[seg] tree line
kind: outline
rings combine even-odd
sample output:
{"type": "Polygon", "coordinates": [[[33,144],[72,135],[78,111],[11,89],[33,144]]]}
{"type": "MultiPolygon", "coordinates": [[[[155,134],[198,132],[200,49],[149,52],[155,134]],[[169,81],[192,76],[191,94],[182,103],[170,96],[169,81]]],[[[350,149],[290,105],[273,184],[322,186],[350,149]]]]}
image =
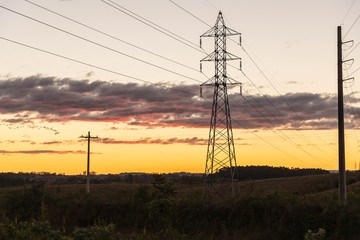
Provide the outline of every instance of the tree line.
{"type": "MultiPolygon", "coordinates": [[[[37,172],[26,173],[20,172],[18,173],[0,173],[0,188],[18,186],[23,186],[35,184],[84,184],[86,181],[86,176],[82,175],[69,175],[44,172],[35,173],[37,172]]],[[[322,169],[311,169],[289,168],[281,167],[259,166],[240,166],[235,169],[236,174],[235,177],[238,181],[263,179],[312,175],[325,174],[330,172],[322,169]]],[[[143,173],[123,173],[119,174],[109,174],[91,175],[91,184],[121,183],[150,184],[153,179],[153,174],[143,173]]],[[[171,181],[176,183],[191,184],[198,184],[203,182],[203,174],[183,173],[165,173],[161,174],[167,181],[171,181]]],[[[229,176],[228,172],[230,168],[223,168],[213,175],[218,176],[229,176]]]]}

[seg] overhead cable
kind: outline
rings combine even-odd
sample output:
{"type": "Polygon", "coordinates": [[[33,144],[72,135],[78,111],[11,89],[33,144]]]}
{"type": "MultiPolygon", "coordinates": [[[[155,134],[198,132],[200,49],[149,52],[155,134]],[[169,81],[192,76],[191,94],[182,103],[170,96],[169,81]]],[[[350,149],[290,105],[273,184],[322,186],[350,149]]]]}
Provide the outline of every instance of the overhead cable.
{"type": "Polygon", "coordinates": [[[200,81],[198,80],[193,78],[166,68],[160,66],[153,63],[151,63],[141,59],[122,52],[117,50],[113,48],[108,47],[102,44],[83,37],[52,25],[26,15],[16,11],[0,5],[0,8],[2,8],[6,10],[14,13],[21,16],[49,27],[54,29],[72,36],[82,40],[98,46],[116,53],[127,57],[138,61],[143,63],[157,68],[171,73],[191,80],[200,81]]]}
{"type": "Polygon", "coordinates": [[[28,0],[24,0],[27,2],[56,15],[66,19],[77,24],[92,30],[96,32],[111,38],[128,45],[140,50],[171,62],[187,68],[195,71],[199,72],[199,70],[179,62],[163,56],[152,51],[150,51],[142,47],[140,47],[127,41],[121,39],[117,37],[97,29],[86,24],[80,22],[74,19],[54,11],[41,5],[28,0]]]}

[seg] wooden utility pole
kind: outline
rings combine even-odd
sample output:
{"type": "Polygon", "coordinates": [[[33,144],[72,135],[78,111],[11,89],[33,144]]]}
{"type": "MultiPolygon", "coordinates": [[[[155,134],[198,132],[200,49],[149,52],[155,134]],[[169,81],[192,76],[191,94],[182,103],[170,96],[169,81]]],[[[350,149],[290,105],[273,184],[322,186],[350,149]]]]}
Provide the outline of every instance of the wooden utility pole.
{"type": "Polygon", "coordinates": [[[90,139],[93,138],[98,138],[98,136],[94,137],[91,137],[90,132],[91,131],[89,131],[87,136],[86,136],[83,135],[78,138],[87,138],[88,142],[88,146],[87,159],[87,173],[86,190],[87,195],[90,191],[90,176],[89,172],[90,166],[90,139]]]}
{"type": "Polygon", "coordinates": [[[338,44],[337,42],[338,68],[338,135],[339,157],[339,198],[340,202],[344,204],[346,201],[346,182],[345,161],[345,153],[344,130],[344,114],[343,91],[343,73],[342,44],[343,46],[342,37],[342,33],[341,26],[337,26],[337,38],[338,44]]]}

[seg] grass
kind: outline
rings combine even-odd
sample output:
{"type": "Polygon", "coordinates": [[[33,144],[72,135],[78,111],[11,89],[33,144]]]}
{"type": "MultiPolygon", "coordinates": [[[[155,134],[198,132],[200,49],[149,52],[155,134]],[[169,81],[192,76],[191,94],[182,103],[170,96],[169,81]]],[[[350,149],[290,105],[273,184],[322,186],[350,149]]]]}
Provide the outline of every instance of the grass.
{"type": "Polygon", "coordinates": [[[188,184],[179,182],[167,186],[167,188],[154,188],[152,184],[125,183],[91,184],[91,191],[89,195],[85,195],[85,184],[70,184],[54,185],[48,184],[38,187],[16,187],[0,189],[0,209],[3,215],[3,222],[15,220],[30,221],[34,218],[39,221],[48,221],[54,229],[66,229],[65,235],[69,234],[77,227],[90,227],[97,223],[113,224],[125,239],[160,239],[155,237],[165,233],[174,236],[188,236],[188,239],[261,239],[303,239],[308,230],[315,232],[320,228],[326,230],[326,239],[342,239],[338,236],[345,236],[344,239],[356,239],[360,234],[360,172],[347,172],[348,184],[348,204],[342,207],[338,202],[338,175],[334,174],[241,181],[235,183],[237,191],[234,197],[228,184],[215,184],[212,191],[207,195],[203,184],[199,183],[188,184]],[[144,238],[144,229],[149,234],[155,238],[144,238]],[[166,189],[171,191],[161,193],[161,189],[166,189]],[[177,195],[171,195],[172,188],[177,195]]]}

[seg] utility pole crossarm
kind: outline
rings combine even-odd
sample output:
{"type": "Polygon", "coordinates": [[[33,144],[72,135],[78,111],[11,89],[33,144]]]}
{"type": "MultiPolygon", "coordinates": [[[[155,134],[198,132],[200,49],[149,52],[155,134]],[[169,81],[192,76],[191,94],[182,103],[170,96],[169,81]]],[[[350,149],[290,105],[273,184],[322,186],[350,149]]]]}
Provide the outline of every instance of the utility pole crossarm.
{"type": "Polygon", "coordinates": [[[222,12],[220,11],[217,18],[215,26],[211,28],[206,32],[199,37],[218,37],[219,35],[218,30],[219,28],[223,28],[222,35],[226,37],[227,36],[233,36],[237,35],[241,36],[241,33],[229,28],[230,27],[225,26],[224,20],[222,16],[222,12]]]}
{"type": "Polygon", "coordinates": [[[207,61],[230,60],[241,60],[241,58],[235,55],[225,51],[223,51],[224,55],[220,56],[217,55],[218,53],[214,51],[202,59],[200,62],[207,61]],[[219,59],[215,58],[217,57],[221,57],[219,59]]]}
{"type": "Polygon", "coordinates": [[[90,132],[88,132],[88,135],[84,135],[86,136],[82,135],[78,138],[86,138],[87,139],[88,138],[93,139],[94,138],[98,138],[98,136],[92,137],[91,135],[90,137],[90,132]]]}
{"type": "Polygon", "coordinates": [[[78,138],[86,138],[88,140],[88,144],[87,159],[87,173],[86,190],[87,195],[90,191],[90,176],[89,172],[90,168],[90,140],[93,139],[98,138],[98,136],[94,137],[93,138],[90,134],[90,131],[89,131],[87,136],[82,135],[78,138]]]}

